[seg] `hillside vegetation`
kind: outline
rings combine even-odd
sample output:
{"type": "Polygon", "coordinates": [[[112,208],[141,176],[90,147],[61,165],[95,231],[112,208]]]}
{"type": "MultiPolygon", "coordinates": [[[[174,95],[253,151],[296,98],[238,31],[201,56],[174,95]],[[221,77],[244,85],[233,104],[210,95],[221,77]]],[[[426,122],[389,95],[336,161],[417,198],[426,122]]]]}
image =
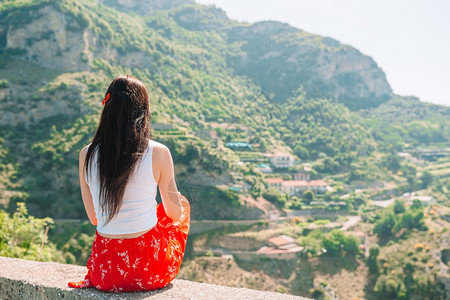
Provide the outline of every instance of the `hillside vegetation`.
{"type": "MultiPolygon", "coordinates": [[[[398,125],[386,117],[395,118],[390,107],[397,105],[395,101],[413,102],[415,100],[386,100],[390,90],[383,73],[372,60],[351,47],[329,39],[305,33],[281,23],[269,22],[252,25],[237,23],[227,18],[223,11],[214,7],[178,2],[165,6],[149,1],[147,13],[142,16],[130,15],[113,9],[119,5],[113,1],[105,1],[106,6],[93,1],[60,1],[2,1],[0,13],[1,57],[2,97],[0,127],[5,146],[15,150],[6,157],[17,166],[19,176],[8,178],[17,184],[17,190],[27,194],[31,212],[37,215],[70,218],[84,217],[83,207],[79,199],[76,169],[77,152],[93,134],[101,107],[99,101],[109,81],[119,73],[131,73],[141,79],[149,89],[152,111],[152,122],[170,124],[180,134],[153,131],[154,138],[173,146],[172,150],[180,153],[179,162],[192,172],[197,164],[190,162],[188,150],[193,146],[207,172],[228,172],[232,163],[238,159],[232,151],[226,149],[204,134],[212,122],[238,124],[249,130],[240,135],[218,132],[223,142],[239,139],[259,145],[259,151],[273,151],[288,148],[302,160],[323,159],[322,173],[336,173],[347,169],[363,153],[367,155],[391,138],[401,146],[412,138],[421,142],[433,141],[445,145],[448,141],[447,110],[429,108],[422,121],[411,121],[408,126],[398,125]],[[340,55],[350,58],[348,63],[358,63],[364,68],[356,67],[319,84],[313,80],[326,67],[316,60],[319,54],[328,56],[330,61],[341,60],[340,55]],[[308,62],[308,72],[297,66],[296,75],[288,80],[274,81],[269,78],[282,79],[292,55],[308,62]],[[340,75],[355,78],[379,92],[354,93],[347,87],[353,83],[339,80],[340,75]],[[263,52],[278,49],[276,60],[261,60],[256,58],[263,52]],[[365,120],[351,110],[377,106],[383,102],[382,107],[364,112],[365,120]],[[417,126],[429,129],[426,137],[414,136],[417,126]],[[263,64],[280,69],[261,72],[263,64]],[[243,70],[242,65],[243,54],[250,59],[243,70]],[[365,75],[369,69],[377,76],[372,78],[365,75]],[[267,77],[258,79],[248,71],[267,77]],[[383,114],[382,109],[390,110],[391,115],[383,114]],[[251,68],[253,57],[259,62],[251,68]],[[265,42],[274,38],[278,43],[265,42]],[[380,114],[389,122],[380,120],[380,114]]],[[[131,1],[124,11],[142,11],[131,1]]],[[[236,218],[239,213],[231,213],[221,218],[236,218]]],[[[208,201],[207,195],[201,193],[199,201],[208,201]]],[[[407,115],[414,120],[416,109],[407,115]]],[[[189,173],[184,171],[179,178],[188,177],[189,173]]],[[[224,197],[224,205],[233,199],[224,197]]],[[[430,107],[419,103],[418,107],[430,107]]]]}
{"type": "Polygon", "coordinates": [[[192,220],[266,220],[287,215],[285,222],[262,225],[202,233],[192,238],[183,275],[187,279],[212,282],[222,270],[228,284],[264,288],[320,298],[340,294],[343,299],[354,295],[378,299],[430,296],[430,300],[443,298],[449,251],[447,227],[450,184],[450,108],[421,102],[418,98],[395,95],[378,63],[351,46],[327,37],[318,36],[279,22],[267,21],[250,24],[229,19],[224,11],[213,6],[200,5],[190,0],[97,0],[1,0],[0,5],[0,235],[0,251],[5,255],[57,261],[84,264],[88,256],[94,230],[87,222],[78,184],[78,152],[93,137],[102,108],[101,101],[111,80],[122,73],[131,74],[143,81],[149,91],[153,139],[169,146],[174,160],[178,188],[192,203],[192,220]],[[230,261],[226,258],[215,259],[207,247],[228,247],[234,243],[246,251],[267,244],[267,239],[281,233],[292,236],[306,251],[295,263],[230,261]],[[303,190],[292,195],[267,184],[268,176],[291,184],[300,172],[316,183],[327,184],[322,191],[303,190]],[[277,152],[289,153],[296,161],[289,168],[275,167],[269,157],[277,152]],[[366,253],[360,250],[355,238],[341,233],[354,227],[367,236],[366,253]],[[344,222],[358,217],[356,224],[342,230],[344,222]],[[417,197],[425,204],[415,209],[417,197]],[[356,287],[346,278],[358,278],[356,287]],[[204,276],[195,277],[200,269],[206,270],[204,276]],[[334,254],[342,258],[342,263],[332,258],[334,254]],[[49,235],[39,234],[50,227],[49,235]],[[47,243],[41,250],[38,244],[43,241],[47,243]],[[236,283],[236,272],[243,279],[236,283]],[[206,249],[194,251],[199,244],[206,249]],[[20,222],[30,223],[20,228],[20,222]]]}

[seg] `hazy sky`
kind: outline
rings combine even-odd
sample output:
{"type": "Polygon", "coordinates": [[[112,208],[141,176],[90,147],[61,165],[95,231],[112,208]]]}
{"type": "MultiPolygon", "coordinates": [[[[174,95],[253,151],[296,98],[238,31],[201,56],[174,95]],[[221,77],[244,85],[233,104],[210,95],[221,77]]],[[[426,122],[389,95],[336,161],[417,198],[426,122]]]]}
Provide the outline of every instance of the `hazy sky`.
{"type": "Polygon", "coordinates": [[[405,95],[415,95],[423,101],[450,106],[450,0],[288,0],[196,0],[202,4],[214,4],[224,10],[230,18],[241,21],[254,22],[262,20],[275,20],[284,22],[308,32],[334,38],[343,43],[352,45],[365,54],[373,57],[386,74],[388,80],[396,94],[405,95]]]}

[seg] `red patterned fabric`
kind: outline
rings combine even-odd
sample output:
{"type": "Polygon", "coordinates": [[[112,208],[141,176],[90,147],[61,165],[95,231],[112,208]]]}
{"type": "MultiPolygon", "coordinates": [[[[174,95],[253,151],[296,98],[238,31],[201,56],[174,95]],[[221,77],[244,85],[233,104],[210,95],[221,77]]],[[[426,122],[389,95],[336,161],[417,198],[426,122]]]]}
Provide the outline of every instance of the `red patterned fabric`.
{"type": "Polygon", "coordinates": [[[157,212],[158,222],[156,226],[140,237],[129,239],[114,239],[102,237],[97,232],[94,240],[90,257],[87,262],[88,273],[83,281],[77,282],[69,282],[69,287],[80,288],[94,287],[104,292],[128,292],[153,290],[165,287],[175,278],[179,271],[184,254],[190,223],[190,206],[188,200],[182,195],[183,210],[181,219],[175,222],[166,215],[162,203],[157,205],[157,212]]]}

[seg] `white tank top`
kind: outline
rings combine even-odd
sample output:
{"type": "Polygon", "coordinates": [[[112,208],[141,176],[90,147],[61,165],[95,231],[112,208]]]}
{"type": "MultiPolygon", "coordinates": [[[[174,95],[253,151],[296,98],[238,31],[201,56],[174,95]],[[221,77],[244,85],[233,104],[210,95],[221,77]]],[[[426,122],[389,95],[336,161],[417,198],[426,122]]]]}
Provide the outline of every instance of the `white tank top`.
{"type": "Polygon", "coordinates": [[[97,232],[107,234],[128,234],[135,233],[147,230],[155,226],[157,222],[156,205],[157,183],[153,176],[152,159],[152,152],[155,141],[149,140],[149,145],[141,161],[137,164],[135,169],[129,180],[124,193],[122,204],[117,215],[107,224],[105,224],[108,217],[101,209],[99,201],[99,183],[97,169],[97,151],[93,151],[92,164],[89,172],[89,176],[85,175],[86,181],[89,186],[92,197],[97,220],[97,232]]]}

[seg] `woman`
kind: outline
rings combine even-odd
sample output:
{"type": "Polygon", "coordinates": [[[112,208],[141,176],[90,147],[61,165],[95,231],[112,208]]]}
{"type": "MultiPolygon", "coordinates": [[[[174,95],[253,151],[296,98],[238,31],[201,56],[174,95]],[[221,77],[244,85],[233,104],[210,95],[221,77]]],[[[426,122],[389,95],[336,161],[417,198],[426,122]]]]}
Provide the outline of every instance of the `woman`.
{"type": "Polygon", "coordinates": [[[178,192],[174,177],[173,161],[169,149],[162,144],[150,139],[150,113],[148,96],[146,88],[137,78],[127,75],[120,75],[112,81],[102,102],[104,106],[99,126],[91,143],[80,151],[79,168],[80,184],[83,203],[90,221],[97,229],[90,256],[87,262],[88,273],[82,282],[69,282],[69,287],[82,288],[94,286],[99,290],[111,292],[127,292],[159,289],[170,283],[178,273],[184,255],[190,220],[190,205],[186,198],[178,192]],[[159,186],[162,203],[157,205],[155,198],[159,186]]]}

